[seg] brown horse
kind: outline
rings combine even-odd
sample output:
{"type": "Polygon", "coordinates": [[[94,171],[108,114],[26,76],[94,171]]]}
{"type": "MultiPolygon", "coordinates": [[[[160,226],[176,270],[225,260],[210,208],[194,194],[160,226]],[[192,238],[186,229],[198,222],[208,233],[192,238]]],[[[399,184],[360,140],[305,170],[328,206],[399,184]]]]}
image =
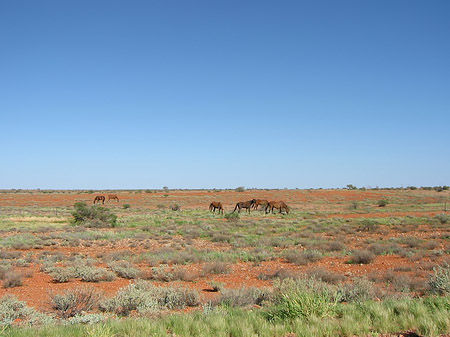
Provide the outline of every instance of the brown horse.
{"type": "Polygon", "coordinates": [[[265,209],[265,212],[268,213],[268,211],[273,213],[274,208],[277,209],[279,209],[279,213],[282,213],[283,209],[286,213],[287,214],[289,214],[289,208],[286,203],[285,203],[282,201],[272,201],[268,203],[265,209]]]}
{"type": "Polygon", "coordinates": [[[111,200],[117,200],[115,201],[119,202],[119,200],[118,196],[113,194],[109,194],[108,197],[108,202],[111,200]]]}
{"type": "Polygon", "coordinates": [[[97,196],[94,199],[93,204],[96,204],[96,202],[102,202],[103,205],[105,202],[105,198],[106,200],[105,196],[101,195],[97,196]]]}
{"type": "Polygon", "coordinates": [[[215,210],[218,209],[219,214],[221,211],[223,215],[224,214],[224,210],[222,205],[221,202],[214,201],[210,203],[209,210],[213,212],[214,214],[215,212],[215,210]]]}
{"type": "Polygon", "coordinates": [[[242,202],[238,202],[236,205],[234,211],[233,209],[233,214],[238,208],[238,213],[240,213],[241,209],[244,208],[250,213],[250,211],[252,207],[256,201],[256,199],[251,199],[253,200],[242,202]]]}
{"type": "Polygon", "coordinates": [[[268,202],[267,200],[261,199],[256,199],[255,203],[254,203],[253,207],[256,211],[258,208],[258,206],[261,206],[265,208],[267,206],[268,202]]]}

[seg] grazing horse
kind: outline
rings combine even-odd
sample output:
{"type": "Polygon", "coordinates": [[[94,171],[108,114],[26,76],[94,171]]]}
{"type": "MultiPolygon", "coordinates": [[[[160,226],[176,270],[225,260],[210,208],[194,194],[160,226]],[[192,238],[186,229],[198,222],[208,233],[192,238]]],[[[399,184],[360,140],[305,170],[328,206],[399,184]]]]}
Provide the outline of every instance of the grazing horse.
{"type": "Polygon", "coordinates": [[[119,199],[117,195],[111,194],[109,195],[108,196],[108,202],[111,200],[117,200],[115,201],[119,202],[119,199]]]}
{"type": "Polygon", "coordinates": [[[105,196],[101,195],[97,196],[94,199],[93,204],[95,204],[97,202],[102,202],[103,205],[105,202],[105,198],[106,200],[105,196]]]}
{"type": "Polygon", "coordinates": [[[223,215],[224,214],[224,210],[222,205],[221,202],[214,201],[210,203],[209,210],[213,212],[214,214],[215,212],[215,210],[218,209],[219,214],[221,211],[223,215]]]}
{"type": "Polygon", "coordinates": [[[265,212],[268,213],[268,211],[273,213],[274,208],[277,209],[279,209],[279,213],[282,213],[282,209],[283,210],[287,213],[285,214],[289,214],[289,208],[286,203],[285,203],[282,201],[272,201],[268,203],[265,209],[265,212]]]}
{"type": "Polygon", "coordinates": [[[238,212],[239,214],[242,208],[243,208],[247,209],[250,214],[250,212],[251,208],[254,204],[256,201],[256,199],[251,199],[253,200],[242,202],[238,202],[236,205],[234,211],[233,209],[233,214],[238,208],[238,212]]]}
{"type": "Polygon", "coordinates": [[[261,199],[256,199],[255,203],[254,203],[253,207],[256,211],[258,208],[258,206],[261,206],[265,208],[267,206],[268,202],[267,200],[261,199]]]}

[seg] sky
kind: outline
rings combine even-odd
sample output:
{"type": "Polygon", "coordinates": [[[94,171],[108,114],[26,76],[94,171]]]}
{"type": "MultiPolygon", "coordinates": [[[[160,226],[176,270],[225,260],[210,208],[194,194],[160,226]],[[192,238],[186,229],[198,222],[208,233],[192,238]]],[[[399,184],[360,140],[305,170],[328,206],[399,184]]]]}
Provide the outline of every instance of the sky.
{"type": "Polygon", "coordinates": [[[405,0],[279,1],[192,0],[104,1],[17,0],[0,2],[0,188],[83,189],[195,188],[340,188],[350,184],[360,187],[394,187],[450,185],[450,2],[405,0]]]}

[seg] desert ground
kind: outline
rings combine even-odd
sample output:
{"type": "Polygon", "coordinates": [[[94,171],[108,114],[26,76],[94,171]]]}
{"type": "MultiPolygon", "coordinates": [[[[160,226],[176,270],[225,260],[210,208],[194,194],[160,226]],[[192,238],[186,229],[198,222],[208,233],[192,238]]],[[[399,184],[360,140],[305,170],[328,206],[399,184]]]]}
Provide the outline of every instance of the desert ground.
{"type": "MultiPolygon", "coordinates": [[[[268,190],[163,190],[98,191],[0,190],[0,299],[10,294],[33,310],[58,320],[66,320],[85,315],[114,315],[130,317],[146,316],[136,308],[125,311],[111,305],[97,305],[75,308],[58,306],[58,296],[88,289],[107,301],[137,282],[173,289],[189,289],[196,300],[162,308],[157,314],[188,314],[231,301],[248,310],[264,310],[264,304],[247,293],[257,290],[270,293],[285,279],[313,279],[334,287],[356,292],[371,302],[433,297],[430,282],[438,269],[450,262],[450,190],[404,189],[268,190]],[[74,204],[83,202],[90,208],[96,195],[116,194],[120,200],[98,204],[93,208],[106,208],[118,218],[113,225],[95,222],[74,223],[74,204]],[[236,202],[254,199],[283,200],[290,208],[289,214],[275,212],[267,214],[262,208],[248,213],[243,210],[235,217],[232,213],[236,202]],[[208,208],[211,201],[219,201],[224,205],[225,215],[210,212],[208,208]]],[[[19,326],[27,319],[18,317],[11,324],[19,326]]],[[[342,302],[352,302],[351,295],[342,302]]],[[[410,326],[415,331],[421,327],[410,326]]]]}

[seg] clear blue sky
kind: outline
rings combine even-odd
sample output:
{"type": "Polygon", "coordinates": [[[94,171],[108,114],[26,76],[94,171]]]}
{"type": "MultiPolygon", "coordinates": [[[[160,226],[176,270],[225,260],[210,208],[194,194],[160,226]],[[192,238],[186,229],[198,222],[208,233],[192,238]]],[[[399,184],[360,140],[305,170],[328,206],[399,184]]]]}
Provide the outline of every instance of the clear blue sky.
{"type": "Polygon", "coordinates": [[[293,188],[361,186],[429,186],[450,184],[450,2],[405,0],[341,1],[167,1],[50,1],[0,1],[0,99],[1,143],[0,188],[162,188],[234,188],[238,186],[266,188],[293,188]]]}

